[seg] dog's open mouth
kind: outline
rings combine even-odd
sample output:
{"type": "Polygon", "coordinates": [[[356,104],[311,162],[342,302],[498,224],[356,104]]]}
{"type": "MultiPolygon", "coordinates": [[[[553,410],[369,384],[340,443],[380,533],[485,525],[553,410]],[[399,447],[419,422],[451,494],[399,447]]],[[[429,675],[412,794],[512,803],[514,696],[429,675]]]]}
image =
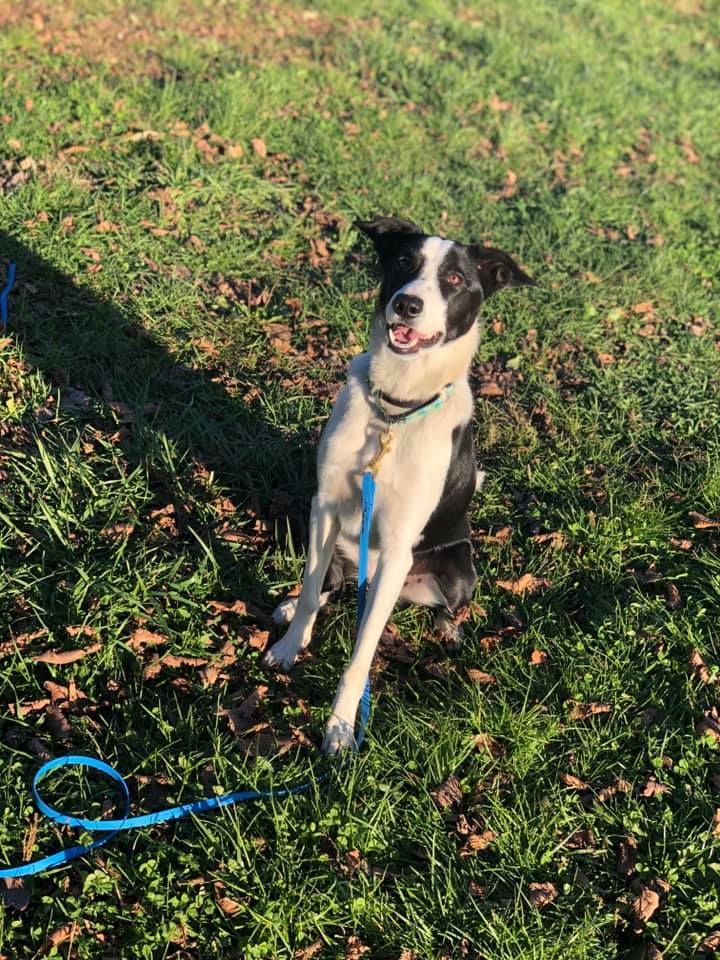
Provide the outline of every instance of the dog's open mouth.
{"type": "Polygon", "coordinates": [[[404,354],[415,353],[438,342],[443,333],[437,332],[431,335],[424,336],[414,329],[401,323],[388,325],[388,336],[389,346],[394,352],[404,354]]]}

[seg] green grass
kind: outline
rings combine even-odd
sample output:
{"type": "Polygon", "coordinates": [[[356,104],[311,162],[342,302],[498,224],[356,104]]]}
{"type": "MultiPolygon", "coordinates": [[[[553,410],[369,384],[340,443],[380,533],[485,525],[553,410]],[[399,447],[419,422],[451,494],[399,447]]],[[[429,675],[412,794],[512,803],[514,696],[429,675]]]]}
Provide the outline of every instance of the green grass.
{"type": "MultiPolygon", "coordinates": [[[[691,956],[719,922],[720,847],[710,824],[720,802],[718,745],[696,735],[696,723],[717,701],[720,536],[716,527],[694,527],[691,511],[716,517],[720,500],[720,330],[717,313],[719,255],[716,2],[593,2],[354,4],[336,0],[271,8],[168,0],[156,3],[35,5],[36,18],[1,10],[0,285],[9,259],[19,264],[8,332],[0,353],[0,811],[0,861],[10,863],[72,843],[71,835],[34,820],[28,786],[41,755],[80,751],[104,757],[131,778],[139,811],[249,784],[266,786],[317,775],[329,765],[307,748],[251,758],[223,713],[263,683],[270,689],[252,718],[287,737],[298,727],[316,743],[353,636],[353,597],[322,615],[311,656],[286,680],[266,676],[254,641],[275,601],[301,575],[303,530],[314,479],[313,446],[349,357],[364,344],[377,274],[367,246],[349,226],[354,217],[396,212],[460,240],[485,239],[516,254],[542,288],[492,299],[476,365],[477,443],[489,480],[472,513],[479,586],[463,652],[448,659],[428,635],[428,614],[413,609],[394,616],[411,663],[388,659],[377,675],[369,747],[306,796],[253,805],[119,839],[98,855],[27,883],[28,909],[0,906],[0,956],[322,958],[366,957],[586,960],[691,956]],[[219,660],[227,642],[225,672],[204,683],[202,667],[184,664],[146,671],[155,653],[219,660]],[[430,794],[453,774],[464,789],[461,809],[442,814],[430,794]],[[517,597],[495,585],[528,572],[551,581],[546,590],[517,597]],[[495,838],[485,849],[464,857],[461,813],[495,838]],[[81,695],[55,710],[21,710],[72,680],[81,695]],[[631,915],[641,884],[661,890],[661,905],[644,924],[631,915]],[[38,653],[101,645],[69,666],[37,662],[38,653]],[[617,872],[619,844],[630,835],[637,841],[637,866],[629,877],[617,872]],[[553,883],[559,896],[540,911],[530,903],[533,883],[553,883]],[[140,654],[130,642],[139,626],[167,638],[140,654]],[[575,720],[571,701],[609,703],[611,711],[575,720]],[[687,669],[693,648],[708,662],[707,683],[687,669]],[[633,785],[601,803],[596,794],[618,777],[633,785]],[[568,772],[589,783],[586,801],[559,778],[568,772]],[[496,684],[479,687],[466,677],[470,667],[494,674],[496,684]],[[669,789],[650,798],[638,794],[651,774],[669,789]],[[211,606],[240,599],[251,605],[244,617],[211,606]],[[497,755],[473,743],[478,732],[494,738],[497,755]],[[481,387],[500,382],[504,396],[483,398],[481,387]],[[557,548],[536,538],[547,531],[564,535],[557,548]],[[578,829],[592,830],[593,844],[571,841],[578,829]],[[658,582],[637,581],[652,565],[658,582]]],[[[101,782],[66,776],[47,789],[97,816],[111,793],[101,782]]]]}

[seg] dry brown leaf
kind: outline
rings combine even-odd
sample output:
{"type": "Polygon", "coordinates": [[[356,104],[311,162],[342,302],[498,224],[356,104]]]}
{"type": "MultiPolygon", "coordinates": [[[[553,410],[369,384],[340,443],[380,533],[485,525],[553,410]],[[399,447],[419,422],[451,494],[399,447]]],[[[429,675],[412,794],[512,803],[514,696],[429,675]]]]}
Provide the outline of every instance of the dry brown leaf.
{"type": "Polygon", "coordinates": [[[476,832],[470,834],[461,848],[459,854],[461,858],[466,858],[480,851],[484,850],[495,840],[496,836],[494,832],[490,830],[486,830],[480,833],[476,832]]]}
{"type": "Polygon", "coordinates": [[[720,808],[716,808],[713,815],[711,823],[711,832],[714,837],[720,837],[720,808]]]}
{"type": "Polygon", "coordinates": [[[532,652],[528,661],[530,665],[541,665],[546,663],[549,659],[548,655],[545,651],[536,649],[532,651],[532,652]]]}
{"type": "Polygon", "coordinates": [[[267,147],[264,140],[261,138],[251,138],[251,145],[253,150],[257,156],[263,159],[267,157],[267,147]]]}
{"type": "Polygon", "coordinates": [[[578,828],[566,839],[566,846],[572,849],[589,849],[595,847],[595,839],[592,830],[585,828],[578,828]]]}
{"type": "Polygon", "coordinates": [[[232,602],[216,601],[210,601],[208,604],[212,613],[232,613],[243,616],[247,614],[247,610],[245,602],[241,600],[237,600],[232,602]]]}
{"type": "Polygon", "coordinates": [[[51,703],[47,708],[47,725],[54,739],[58,741],[69,741],[72,737],[72,729],[67,719],[62,712],[59,706],[51,703]]]}
{"type": "Polygon", "coordinates": [[[160,634],[152,632],[141,627],[134,630],[127,642],[131,649],[139,652],[144,650],[148,647],[157,646],[168,642],[168,638],[160,634]]]}
{"type": "Polygon", "coordinates": [[[489,887],[478,883],[476,881],[470,880],[468,887],[468,892],[470,896],[476,899],[482,899],[486,898],[489,892],[489,887]]]}
{"type": "Polygon", "coordinates": [[[370,948],[362,943],[362,942],[357,936],[351,935],[347,940],[345,944],[344,960],[358,960],[363,955],[369,952],[370,948]]]}
{"type": "Polygon", "coordinates": [[[565,535],[557,530],[552,532],[537,534],[531,537],[532,541],[539,544],[543,544],[548,543],[554,549],[563,549],[567,544],[567,539],[565,535]]]}
{"type": "Polygon", "coordinates": [[[235,708],[238,714],[243,717],[249,717],[253,715],[259,705],[268,693],[269,687],[260,683],[253,692],[243,699],[239,706],[235,708]]]}
{"type": "Polygon", "coordinates": [[[558,889],[555,884],[548,882],[542,883],[530,883],[528,889],[528,899],[534,908],[541,909],[556,900],[559,894],[558,889]]]}
{"type": "Polygon", "coordinates": [[[693,548],[693,544],[691,540],[672,537],[669,540],[670,545],[684,551],[689,551],[693,548]]]}
{"type": "Polygon", "coordinates": [[[224,894],[224,885],[217,881],[214,885],[215,895],[215,901],[219,909],[227,916],[233,916],[242,910],[242,904],[228,896],[224,894]]]}
{"type": "Polygon", "coordinates": [[[551,583],[547,578],[541,577],[539,578],[530,573],[525,573],[519,578],[508,581],[497,579],[495,585],[516,595],[523,595],[526,593],[533,594],[547,588],[551,587],[551,583]]]}
{"type": "Polygon", "coordinates": [[[318,940],[304,948],[297,949],[294,955],[294,960],[309,960],[324,949],[322,940],[318,940]]]}
{"type": "Polygon", "coordinates": [[[716,742],[720,742],[720,718],[716,709],[712,708],[711,710],[705,712],[704,716],[696,725],[696,732],[699,737],[709,736],[716,742]]]}
{"type": "Polygon", "coordinates": [[[654,313],[654,308],[652,303],[648,301],[644,301],[636,304],[632,307],[633,312],[640,315],[646,315],[654,313]]]}
{"type": "Polygon", "coordinates": [[[602,788],[597,791],[597,799],[599,803],[604,803],[611,799],[619,793],[630,793],[632,789],[632,785],[626,780],[622,778],[616,778],[611,783],[602,788]]]}
{"type": "Polygon", "coordinates": [[[77,922],[72,921],[57,928],[49,934],[39,953],[43,954],[47,953],[53,948],[55,948],[69,941],[74,941],[79,931],[79,926],[77,922]]]}
{"type": "Polygon", "coordinates": [[[487,750],[493,758],[498,758],[503,756],[505,752],[504,748],[499,742],[489,735],[484,733],[479,733],[473,736],[472,742],[474,747],[479,750],[487,750]]]}
{"type": "Polygon", "coordinates": [[[488,685],[495,684],[497,681],[495,676],[480,670],[472,668],[468,668],[466,672],[470,680],[475,683],[482,685],[488,685]]]}
{"type": "Polygon", "coordinates": [[[656,891],[642,884],[639,896],[632,902],[631,907],[634,915],[640,922],[645,923],[650,920],[660,905],[660,896],[656,891]]]}
{"type": "Polygon", "coordinates": [[[25,910],[29,904],[30,900],[30,893],[20,878],[5,878],[0,881],[0,899],[6,908],[21,911],[25,910]]]}
{"type": "Polygon", "coordinates": [[[105,528],[100,531],[100,536],[105,539],[118,539],[131,536],[135,529],[135,524],[124,522],[120,522],[111,525],[105,528]]]}
{"type": "Polygon", "coordinates": [[[450,807],[459,807],[463,799],[463,792],[462,787],[458,778],[454,776],[449,776],[436,790],[431,791],[431,795],[440,810],[444,810],[450,807]]]}
{"type": "Polygon", "coordinates": [[[97,638],[97,631],[92,627],[88,625],[66,625],[65,629],[67,634],[71,637],[80,636],[87,636],[91,638],[97,638]]]}
{"type": "Polygon", "coordinates": [[[683,599],[680,591],[676,584],[672,583],[667,583],[665,586],[664,591],[666,603],[669,609],[674,611],[683,606],[683,599]]]}
{"type": "Polygon", "coordinates": [[[496,381],[489,381],[488,382],[482,383],[479,388],[479,393],[481,396],[490,398],[495,397],[500,397],[504,396],[504,390],[496,381]]]}
{"type": "Polygon", "coordinates": [[[32,657],[34,662],[60,665],[71,664],[81,659],[90,654],[98,652],[101,648],[101,643],[96,643],[84,648],[65,651],[55,651],[51,650],[36,655],[32,657]]]}
{"type": "Polygon", "coordinates": [[[720,928],[710,933],[700,944],[698,948],[698,953],[705,954],[714,954],[720,951],[720,928]]]}
{"type": "Polygon", "coordinates": [[[645,798],[649,798],[656,795],[670,792],[670,788],[666,785],[659,782],[654,777],[650,776],[642,786],[638,788],[636,792],[638,797],[645,798]]]}
{"type": "Polygon", "coordinates": [[[625,840],[620,842],[617,865],[616,869],[618,874],[625,877],[631,876],[636,871],[637,857],[637,841],[632,837],[627,837],[625,840]]]}
{"type": "Polygon", "coordinates": [[[695,511],[688,512],[689,519],[693,520],[693,526],[697,529],[715,529],[720,528],[720,520],[709,518],[703,514],[695,511]]]}
{"type": "Polygon", "coordinates": [[[570,720],[585,720],[592,716],[600,714],[610,713],[613,709],[612,705],[608,703],[596,702],[583,703],[571,700],[567,702],[572,704],[570,715],[570,720]]]}
{"type": "Polygon", "coordinates": [[[570,789],[577,790],[583,792],[588,790],[589,788],[588,784],[580,778],[568,773],[560,773],[560,779],[563,784],[570,789]]]}

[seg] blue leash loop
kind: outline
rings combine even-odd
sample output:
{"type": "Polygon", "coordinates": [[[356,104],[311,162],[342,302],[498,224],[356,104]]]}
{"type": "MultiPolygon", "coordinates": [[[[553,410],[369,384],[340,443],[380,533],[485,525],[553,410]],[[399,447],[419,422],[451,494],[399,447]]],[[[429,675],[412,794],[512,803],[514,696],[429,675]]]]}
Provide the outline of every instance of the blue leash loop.
{"type": "Polygon", "coordinates": [[[9,264],[6,285],[0,294],[0,325],[4,333],[6,331],[8,322],[8,296],[11,291],[15,281],[16,269],[16,264],[13,262],[9,264]]]}
{"type": "MultiPolygon", "coordinates": [[[[327,773],[315,780],[268,790],[244,790],[182,804],[150,814],[130,816],[130,793],[126,782],[117,770],[103,761],[89,756],[69,755],[49,760],[37,770],[33,779],[32,792],[38,810],[55,823],[104,835],[87,845],[78,845],[18,866],[0,870],[0,878],[20,878],[39,874],[84,856],[109,842],[118,832],[150,827],[248,801],[271,798],[281,798],[309,791],[315,783],[326,779],[327,773]],[[120,819],[92,820],[66,814],[47,803],[40,792],[40,784],[51,772],[64,767],[79,767],[96,770],[117,783],[122,793],[123,815],[120,819]]],[[[369,541],[374,501],[375,483],[373,475],[370,471],[364,473],[362,483],[362,520],[359,557],[357,627],[359,628],[364,612],[367,590],[369,541]]],[[[370,685],[368,676],[359,706],[359,721],[356,741],[358,749],[364,741],[370,713],[370,685]]]]}

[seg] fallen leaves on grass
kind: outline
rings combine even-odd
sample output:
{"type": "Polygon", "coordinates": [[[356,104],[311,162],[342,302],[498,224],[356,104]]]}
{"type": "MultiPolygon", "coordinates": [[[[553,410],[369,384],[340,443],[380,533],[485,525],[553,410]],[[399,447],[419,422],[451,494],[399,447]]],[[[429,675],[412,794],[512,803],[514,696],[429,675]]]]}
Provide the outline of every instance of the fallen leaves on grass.
{"type": "Polygon", "coordinates": [[[536,649],[532,651],[529,660],[529,664],[535,666],[545,664],[549,658],[547,653],[542,650],[536,649]]]}
{"type": "Polygon", "coordinates": [[[475,683],[481,685],[491,685],[497,682],[496,676],[474,668],[470,668],[466,671],[470,680],[475,683]]]}
{"type": "Polygon", "coordinates": [[[548,588],[552,585],[548,579],[543,577],[537,577],[530,573],[525,573],[521,577],[511,580],[496,580],[496,585],[502,589],[510,592],[516,595],[533,594],[548,588]]]}
{"type": "Polygon", "coordinates": [[[268,153],[266,144],[263,139],[258,137],[259,138],[252,138],[250,142],[254,152],[259,158],[265,159],[268,153]]]}
{"type": "Polygon", "coordinates": [[[320,939],[305,947],[297,950],[293,953],[294,960],[310,960],[317,954],[322,951],[324,945],[320,939]]]}
{"type": "Polygon", "coordinates": [[[228,916],[234,916],[242,910],[242,904],[236,900],[225,894],[225,887],[220,881],[214,882],[214,886],[215,901],[221,912],[228,916]]]}
{"type": "Polygon", "coordinates": [[[468,886],[468,894],[475,899],[485,899],[489,892],[489,887],[485,885],[482,885],[473,880],[470,880],[468,886]]]}
{"type": "Polygon", "coordinates": [[[369,952],[370,948],[362,943],[359,937],[352,935],[347,940],[345,944],[344,960],[358,960],[363,955],[369,952]]]}
{"type": "Polygon", "coordinates": [[[489,735],[484,733],[478,733],[473,736],[472,741],[473,746],[478,750],[487,750],[492,757],[496,759],[505,755],[505,749],[496,739],[489,735]]]}
{"type": "Polygon", "coordinates": [[[655,890],[642,884],[639,895],[631,904],[631,909],[635,917],[640,923],[645,924],[649,921],[660,906],[660,896],[655,890]]]}
{"type": "Polygon", "coordinates": [[[602,702],[593,702],[585,703],[571,700],[567,702],[572,705],[570,712],[570,719],[578,721],[585,720],[595,715],[610,713],[613,708],[611,704],[602,702]]]}
{"type": "Polygon", "coordinates": [[[491,830],[485,830],[481,832],[477,831],[470,834],[459,851],[459,856],[464,859],[486,849],[496,838],[495,833],[491,830]]]}
{"type": "Polygon", "coordinates": [[[542,545],[549,544],[552,549],[563,549],[567,544],[567,537],[562,533],[558,531],[536,534],[531,537],[532,542],[542,545]]]}
{"type": "Polygon", "coordinates": [[[701,513],[694,511],[688,513],[689,519],[693,522],[693,526],[697,529],[720,529],[720,519],[712,519],[701,513]]]}
{"type": "Polygon", "coordinates": [[[66,651],[49,650],[39,654],[34,655],[32,658],[34,662],[61,665],[71,664],[91,654],[98,652],[101,648],[101,643],[95,643],[84,648],[74,649],[66,651]]]}
{"type": "Polygon", "coordinates": [[[560,773],[560,780],[567,788],[583,792],[589,790],[589,786],[585,781],[580,778],[568,773],[560,773]]]}
{"type": "Polygon", "coordinates": [[[617,873],[621,876],[628,877],[635,873],[637,861],[637,841],[632,837],[628,837],[619,843],[618,859],[616,869],[617,873]]]}
{"type": "Polygon", "coordinates": [[[30,895],[21,878],[5,878],[0,881],[0,899],[6,908],[21,911],[25,910],[29,904],[30,900],[30,895]]]}
{"type": "Polygon", "coordinates": [[[144,679],[152,679],[159,675],[162,670],[168,668],[177,668],[185,666],[192,667],[205,667],[208,663],[208,659],[203,657],[191,656],[184,656],[172,654],[166,654],[162,657],[155,655],[151,661],[144,669],[143,673],[144,679]]]}
{"type": "Polygon", "coordinates": [[[100,530],[100,537],[107,540],[117,540],[127,538],[132,535],[135,529],[135,524],[127,522],[118,522],[100,530]]]}
{"type": "Polygon", "coordinates": [[[538,882],[529,884],[527,896],[531,906],[540,910],[556,900],[559,894],[557,886],[550,882],[538,882]]]}
{"type": "Polygon", "coordinates": [[[596,796],[599,803],[604,803],[613,798],[619,793],[626,794],[630,793],[632,789],[632,785],[624,778],[616,777],[611,783],[598,790],[596,796]]]}
{"type": "Polygon", "coordinates": [[[720,743],[720,714],[716,706],[705,711],[703,717],[696,725],[696,732],[699,737],[708,737],[716,742],[720,743]]]}
{"type": "Polygon", "coordinates": [[[150,647],[161,645],[168,642],[168,638],[160,634],[153,632],[141,627],[134,629],[127,643],[135,652],[141,652],[150,647]]]}
{"type": "Polygon", "coordinates": [[[720,808],[716,808],[713,814],[711,822],[711,832],[714,837],[720,838],[720,808]]]}
{"type": "Polygon", "coordinates": [[[670,788],[665,784],[658,782],[655,777],[650,776],[636,791],[636,795],[641,798],[649,798],[661,794],[670,792],[670,788]]]}
{"type": "Polygon", "coordinates": [[[720,929],[713,931],[707,936],[703,940],[699,945],[697,949],[698,953],[707,955],[711,954],[715,954],[720,951],[720,929]]]}
{"type": "Polygon", "coordinates": [[[449,808],[459,808],[463,799],[463,792],[462,787],[458,778],[454,776],[450,776],[437,788],[433,791],[431,791],[431,795],[437,806],[442,811],[447,810],[449,808]]]}

